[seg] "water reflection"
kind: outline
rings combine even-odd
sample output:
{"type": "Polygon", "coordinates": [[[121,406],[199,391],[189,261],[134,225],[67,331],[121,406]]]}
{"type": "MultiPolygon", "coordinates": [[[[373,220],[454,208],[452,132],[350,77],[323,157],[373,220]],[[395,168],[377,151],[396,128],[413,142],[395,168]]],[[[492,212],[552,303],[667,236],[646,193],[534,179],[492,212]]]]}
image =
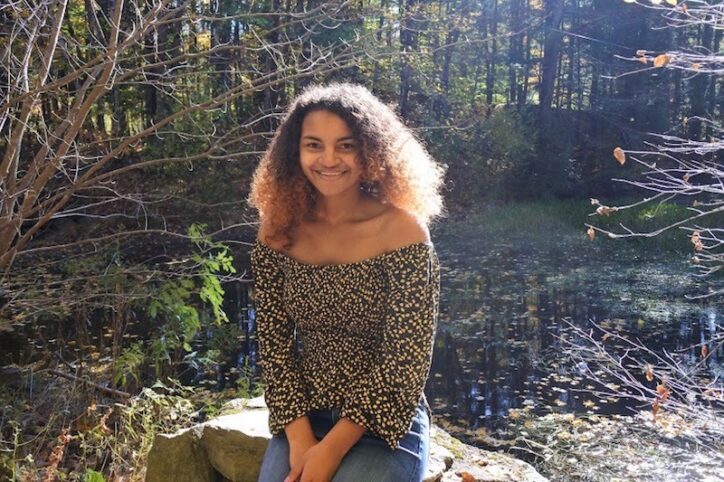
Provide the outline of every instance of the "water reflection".
{"type": "MultiPolygon", "coordinates": [[[[436,415],[461,428],[473,430],[483,427],[489,432],[503,430],[509,409],[528,406],[538,411],[625,413],[632,408],[619,399],[599,399],[584,391],[598,388],[583,377],[586,367],[569,363],[565,360],[561,337],[570,333],[568,322],[581,327],[589,327],[592,321],[611,331],[640,339],[652,350],[680,350],[705,343],[721,329],[721,313],[714,301],[686,302],[682,294],[696,282],[678,265],[654,260],[626,263],[626,257],[589,259],[587,253],[569,254],[564,248],[544,250],[528,246],[507,246],[486,249],[483,254],[469,246],[449,244],[440,253],[443,270],[440,323],[434,347],[434,359],[426,392],[436,415]]],[[[722,353],[712,353],[708,362],[720,369],[722,353]]],[[[701,357],[696,348],[690,348],[686,354],[692,363],[701,357]]]]}

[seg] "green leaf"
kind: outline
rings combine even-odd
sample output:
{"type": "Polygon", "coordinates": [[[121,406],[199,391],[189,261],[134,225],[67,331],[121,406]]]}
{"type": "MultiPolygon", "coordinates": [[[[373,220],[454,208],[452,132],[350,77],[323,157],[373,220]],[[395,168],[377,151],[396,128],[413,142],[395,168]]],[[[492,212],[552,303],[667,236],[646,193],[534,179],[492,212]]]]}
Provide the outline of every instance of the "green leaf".
{"type": "Polygon", "coordinates": [[[161,388],[166,389],[169,387],[160,380],[158,378],[153,385],[149,388],[161,388]]]}
{"type": "Polygon", "coordinates": [[[105,479],[102,473],[92,470],[89,469],[84,473],[83,478],[83,482],[105,482],[105,479]]]}

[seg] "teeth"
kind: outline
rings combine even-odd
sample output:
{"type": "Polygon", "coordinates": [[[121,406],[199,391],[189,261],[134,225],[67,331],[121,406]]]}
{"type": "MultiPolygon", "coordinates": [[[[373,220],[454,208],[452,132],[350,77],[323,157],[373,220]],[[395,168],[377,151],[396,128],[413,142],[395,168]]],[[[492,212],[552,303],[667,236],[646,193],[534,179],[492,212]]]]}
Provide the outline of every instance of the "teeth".
{"type": "Polygon", "coordinates": [[[344,173],[336,171],[338,172],[331,171],[333,172],[318,171],[317,173],[322,176],[327,177],[337,177],[342,175],[344,173]]]}

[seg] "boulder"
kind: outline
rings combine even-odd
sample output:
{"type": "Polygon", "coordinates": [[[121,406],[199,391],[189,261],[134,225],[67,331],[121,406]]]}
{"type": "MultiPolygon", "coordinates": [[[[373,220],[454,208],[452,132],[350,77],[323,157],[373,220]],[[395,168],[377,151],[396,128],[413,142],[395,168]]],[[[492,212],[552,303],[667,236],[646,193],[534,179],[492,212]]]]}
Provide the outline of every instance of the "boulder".
{"type": "Polygon", "coordinates": [[[208,459],[205,451],[200,442],[203,432],[202,427],[198,426],[182,430],[170,435],[160,434],[156,436],[148,456],[148,464],[146,470],[146,481],[200,482],[216,482],[216,472],[208,459]]]}
{"type": "Polygon", "coordinates": [[[258,477],[260,465],[269,440],[271,435],[268,429],[268,411],[255,409],[241,412],[236,414],[222,416],[204,424],[202,442],[203,447],[212,466],[225,478],[233,482],[256,482],[258,477]]]}
{"type": "Polygon", "coordinates": [[[431,430],[431,446],[445,449],[451,453],[452,463],[442,475],[442,477],[426,479],[426,482],[459,482],[463,480],[474,480],[478,482],[545,482],[549,480],[542,476],[529,464],[504,453],[489,451],[465,444],[438,427],[433,426],[431,430]],[[464,473],[468,476],[463,478],[464,473]]]}
{"type": "MultiPolygon", "coordinates": [[[[256,482],[264,452],[271,435],[268,429],[268,413],[262,398],[247,400],[235,399],[223,406],[220,417],[170,435],[161,434],[156,437],[148,457],[145,482],[218,482],[256,482]]],[[[462,480],[488,482],[543,482],[547,480],[526,463],[505,454],[487,451],[462,443],[434,424],[431,430],[430,457],[425,482],[458,482],[462,480]]]]}

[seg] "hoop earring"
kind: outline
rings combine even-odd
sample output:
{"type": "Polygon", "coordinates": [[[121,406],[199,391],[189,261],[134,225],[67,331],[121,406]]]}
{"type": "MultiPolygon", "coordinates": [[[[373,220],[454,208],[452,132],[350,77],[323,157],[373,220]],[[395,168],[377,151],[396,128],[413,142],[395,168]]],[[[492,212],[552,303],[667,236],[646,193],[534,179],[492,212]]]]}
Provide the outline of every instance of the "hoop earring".
{"type": "Polygon", "coordinates": [[[372,181],[362,181],[360,184],[360,191],[364,193],[373,197],[377,197],[379,193],[379,187],[378,182],[372,181]]]}

